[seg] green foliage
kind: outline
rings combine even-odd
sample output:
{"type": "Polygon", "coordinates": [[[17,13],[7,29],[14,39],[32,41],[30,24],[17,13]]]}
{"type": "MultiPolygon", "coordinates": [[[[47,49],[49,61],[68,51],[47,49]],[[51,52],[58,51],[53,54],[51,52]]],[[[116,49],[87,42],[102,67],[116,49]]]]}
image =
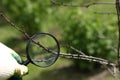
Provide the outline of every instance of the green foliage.
{"type": "Polygon", "coordinates": [[[28,32],[27,33],[31,35],[35,33],[39,32],[40,28],[41,30],[41,26],[42,20],[43,22],[46,17],[47,13],[47,5],[45,5],[49,3],[48,2],[43,0],[34,0],[36,1],[32,0],[20,0],[22,1],[16,0],[10,0],[12,1],[7,0],[3,0],[1,1],[5,10],[4,11],[4,12],[8,13],[9,16],[11,16],[13,21],[16,21],[14,22],[20,24],[18,25],[23,25],[24,29],[28,32]]]}
{"type": "MultiPolygon", "coordinates": [[[[89,55],[103,58],[111,60],[114,60],[115,54],[114,56],[115,52],[113,52],[113,48],[114,44],[112,40],[116,34],[116,27],[115,27],[112,25],[110,25],[114,23],[114,21],[115,20],[111,20],[113,21],[113,23],[107,23],[111,21],[105,22],[105,21],[101,23],[99,17],[96,16],[98,15],[92,15],[92,16],[89,14],[83,14],[79,9],[79,11],[77,10],[73,10],[75,11],[71,11],[66,17],[63,21],[65,21],[60,23],[64,23],[64,22],[66,23],[61,25],[65,27],[64,29],[65,29],[63,34],[64,38],[64,42],[76,48],[81,50],[82,51],[86,54],[89,55]]],[[[98,64],[94,63],[92,63],[80,60],[73,60],[76,66],[80,68],[80,69],[84,71],[88,70],[92,70],[98,67],[101,67],[98,64]]],[[[71,50],[69,51],[72,53],[76,53],[75,51],[71,50]]],[[[110,18],[112,19],[112,17],[110,18]]]]}

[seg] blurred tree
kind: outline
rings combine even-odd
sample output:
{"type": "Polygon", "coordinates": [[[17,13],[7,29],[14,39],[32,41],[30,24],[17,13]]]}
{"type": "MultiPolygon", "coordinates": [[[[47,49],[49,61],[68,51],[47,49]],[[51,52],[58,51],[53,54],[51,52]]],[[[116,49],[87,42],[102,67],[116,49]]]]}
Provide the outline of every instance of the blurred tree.
{"type": "Polygon", "coordinates": [[[33,35],[35,33],[39,32],[41,28],[41,24],[45,19],[47,16],[46,17],[47,13],[48,1],[40,0],[33,0],[35,1],[31,0],[20,0],[22,1],[14,0],[10,0],[12,1],[6,0],[1,0],[1,2],[3,6],[5,12],[11,17],[12,17],[12,21],[13,20],[20,25],[25,25],[23,26],[25,30],[26,30],[29,35],[33,35]]]}
{"type": "MultiPolygon", "coordinates": [[[[67,14],[67,12],[66,11],[67,16],[62,20],[60,24],[65,27],[63,28],[65,29],[63,35],[64,36],[63,40],[66,45],[66,43],[68,44],[78,49],[79,49],[88,55],[99,57],[111,60],[114,60],[115,58],[114,49],[113,51],[113,46],[115,46],[113,39],[115,38],[117,28],[113,25],[114,23],[114,17],[111,17],[111,20],[109,20],[103,23],[102,21],[101,23],[102,18],[100,18],[96,15],[91,16],[90,14],[83,14],[81,10],[76,9],[75,11],[75,9],[73,10],[67,14]],[[113,23],[110,23],[111,22],[113,23]]],[[[83,71],[88,71],[86,70],[92,71],[96,68],[100,67],[100,65],[95,63],[90,63],[86,61],[78,60],[73,60],[76,66],[80,68],[79,69],[83,71]]],[[[69,49],[70,53],[75,53],[75,51],[69,49]]]]}

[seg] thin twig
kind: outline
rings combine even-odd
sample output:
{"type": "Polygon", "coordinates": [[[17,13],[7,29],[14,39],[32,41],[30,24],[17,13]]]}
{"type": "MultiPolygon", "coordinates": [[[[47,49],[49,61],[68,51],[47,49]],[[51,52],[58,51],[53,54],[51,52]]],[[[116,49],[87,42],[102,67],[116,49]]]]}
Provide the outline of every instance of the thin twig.
{"type": "Polygon", "coordinates": [[[77,52],[82,55],[85,55],[82,51],[77,49],[72,46],[70,46],[71,49],[77,52]]]}
{"type": "Polygon", "coordinates": [[[29,38],[29,35],[23,30],[18,27],[6,16],[4,15],[6,14],[0,13],[0,16],[3,18],[12,26],[25,35],[26,38],[29,38]]]}
{"type": "Polygon", "coordinates": [[[92,12],[95,14],[101,14],[112,15],[110,14],[116,15],[116,13],[114,12],[92,12]]]}
{"type": "Polygon", "coordinates": [[[70,4],[65,3],[61,2],[58,2],[54,0],[50,0],[52,4],[60,6],[64,6],[75,7],[84,7],[89,8],[91,6],[100,4],[101,5],[105,5],[107,4],[112,5],[110,4],[115,5],[115,2],[94,2],[83,5],[70,3],[70,4]]]}

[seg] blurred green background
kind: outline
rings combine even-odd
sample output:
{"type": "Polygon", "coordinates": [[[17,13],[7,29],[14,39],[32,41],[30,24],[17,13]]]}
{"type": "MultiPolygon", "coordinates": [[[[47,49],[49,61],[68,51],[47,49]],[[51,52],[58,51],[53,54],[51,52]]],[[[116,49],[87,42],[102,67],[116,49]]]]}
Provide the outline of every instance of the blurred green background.
{"type": "MultiPolygon", "coordinates": [[[[95,5],[88,8],[73,7],[69,7],[57,6],[51,4],[49,0],[1,0],[0,3],[0,11],[6,14],[12,21],[23,29],[31,36],[36,33],[43,32],[48,32],[52,34],[59,40],[61,47],[61,52],[68,52],[76,54],[79,54],[74,51],[68,48],[62,46],[69,45],[70,45],[82,51],[88,55],[105,58],[114,62],[116,62],[116,56],[117,38],[117,19],[115,14],[115,5],[95,5]],[[105,13],[109,12],[112,14],[102,14],[101,12],[105,13]]],[[[96,63],[80,60],[67,59],[59,58],[57,62],[53,65],[47,68],[39,68],[33,65],[32,64],[28,66],[30,70],[29,75],[25,76],[24,80],[73,80],[99,80],[102,78],[96,78],[97,76],[99,77],[102,75],[103,80],[112,80],[112,79],[108,73],[104,69],[101,65],[96,63]],[[103,74],[106,74],[104,78],[103,74]]],[[[25,51],[26,43],[27,41],[20,32],[16,30],[12,27],[1,17],[0,20],[0,41],[7,45],[13,49],[17,52],[24,58],[26,52],[25,51]]],[[[90,3],[96,1],[94,2],[100,1],[101,2],[105,0],[55,0],[58,2],[64,2],[68,4],[71,3],[77,4],[81,4],[81,5],[90,3]]],[[[114,0],[106,0],[106,2],[110,2],[110,1],[114,2],[114,0]]]]}

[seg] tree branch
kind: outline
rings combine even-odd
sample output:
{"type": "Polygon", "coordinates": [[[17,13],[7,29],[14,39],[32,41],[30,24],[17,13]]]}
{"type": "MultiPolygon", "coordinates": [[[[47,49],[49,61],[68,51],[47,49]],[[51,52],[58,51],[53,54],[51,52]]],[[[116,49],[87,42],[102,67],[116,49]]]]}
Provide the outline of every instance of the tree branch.
{"type": "Polygon", "coordinates": [[[62,2],[58,2],[54,0],[50,0],[53,5],[63,6],[76,7],[84,7],[89,8],[91,6],[100,4],[101,5],[106,5],[107,4],[112,5],[110,4],[115,5],[115,2],[95,2],[84,4],[86,5],[75,4],[69,3],[71,4],[66,4],[62,2]]]}
{"type": "Polygon", "coordinates": [[[118,55],[117,54],[118,60],[118,64],[119,70],[120,72],[120,1],[118,0],[116,0],[116,8],[118,21],[118,46],[117,53],[118,55]]]}
{"type": "Polygon", "coordinates": [[[91,56],[78,54],[64,53],[60,53],[60,56],[65,58],[78,59],[86,60],[91,62],[95,62],[105,65],[112,66],[116,66],[116,64],[107,60],[100,58],[91,56]]]}

